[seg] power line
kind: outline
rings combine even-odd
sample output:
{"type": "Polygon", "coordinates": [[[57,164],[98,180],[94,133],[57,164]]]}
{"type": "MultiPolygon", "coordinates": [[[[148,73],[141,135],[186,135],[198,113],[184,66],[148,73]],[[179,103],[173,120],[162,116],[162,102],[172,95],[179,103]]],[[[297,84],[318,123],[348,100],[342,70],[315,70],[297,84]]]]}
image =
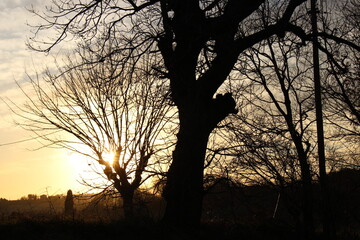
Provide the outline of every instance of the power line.
{"type": "Polygon", "coordinates": [[[37,139],[38,138],[40,137],[33,137],[31,138],[25,139],[12,142],[4,143],[0,144],[0,147],[11,145],[25,142],[37,139]]]}
{"type": "Polygon", "coordinates": [[[12,145],[25,142],[38,139],[39,138],[45,137],[49,135],[54,134],[60,131],[59,129],[58,131],[57,131],[43,135],[29,138],[25,139],[12,142],[4,143],[0,144],[0,147],[12,145]]]}

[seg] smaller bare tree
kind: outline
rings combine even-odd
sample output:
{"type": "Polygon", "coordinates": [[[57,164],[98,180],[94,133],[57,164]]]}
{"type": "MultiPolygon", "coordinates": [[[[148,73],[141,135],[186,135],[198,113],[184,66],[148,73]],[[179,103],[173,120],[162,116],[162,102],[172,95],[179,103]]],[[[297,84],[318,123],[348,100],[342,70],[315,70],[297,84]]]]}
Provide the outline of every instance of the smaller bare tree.
{"type": "Polygon", "coordinates": [[[338,141],[344,137],[353,142],[358,143],[360,135],[360,61],[359,53],[360,49],[360,5],[359,1],[351,0],[335,3],[339,10],[337,17],[337,22],[332,22],[328,23],[330,20],[322,18],[323,25],[328,25],[332,24],[340,36],[351,41],[352,45],[344,44],[336,44],[330,40],[325,41],[326,46],[329,50],[328,56],[328,64],[323,79],[323,92],[326,100],[324,106],[324,111],[327,121],[331,123],[336,130],[331,135],[338,141]]]}
{"type": "Polygon", "coordinates": [[[122,198],[125,218],[133,217],[133,199],[135,190],[156,172],[156,166],[161,165],[160,159],[165,159],[161,152],[171,146],[172,142],[169,138],[168,126],[174,112],[168,100],[168,85],[166,81],[157,77],[153,74],[151,64],[156,64],[156,57],[150,59],[149,55],[144,55],[126,63],[117,60],[116,54],[102,62],[91,63],[91,55],[86,48],[82,48],[80,56],[83,62],[69,59],[65,67],[59,67],[60,74],[52,74],[49,70],[43,79],[37,78],[29,78],[34,95],[20,87],[28,102],[24,105],[18,105],[8,100],[9,105],[14,113],[21,118],[19,124],[25,129],[33,132],[42,138],[46,147],[60,147],[84,155],[101,166],[100,172],[106,179],[107,185],[103,186],[104,189],[115,188],[122,198]],[[108,155],[112,155],[112,159],[107,159],[108,155]]]}

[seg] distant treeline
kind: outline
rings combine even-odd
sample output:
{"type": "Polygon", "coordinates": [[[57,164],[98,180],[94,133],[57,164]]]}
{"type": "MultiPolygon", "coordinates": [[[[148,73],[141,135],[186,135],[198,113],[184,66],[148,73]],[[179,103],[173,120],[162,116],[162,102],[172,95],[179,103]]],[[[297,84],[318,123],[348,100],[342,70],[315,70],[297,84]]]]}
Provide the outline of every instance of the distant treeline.
{"type": "MultiPolygon", "coordinates": [[[[296,228],[300,221],[301,216],[301,186],[300,182],[288,186],[281,192],[272,185],[266,184],[260,184],[248,186],[236,184],[224,179],[212,187],[205,195],[202,219],[203,223],[210,223],[232,225],[260,225],[277,224],[284,225],[292,229],[296,228]]],[[[332,196],[332,206],[336,206],[334,212],[337,225],[340,230],[349,229],[360,229],[360,176],[360,170],[344,169],[342,171],[331,173],[329,178],[332,196]]],[[[30,194],[26,197],[23,197],[19,200],[11,201],[1,198],[0,203],[0,216],[2,221],[14,221],[29,218],[41,219],[64,218],[64,207],[66,196],[61,194],[52,196],[30,194]]],[[[109,222],[123,219],[122,202],[120,197],[98,194],[74,194],[74,214],[70,220],[94,221],[109,222]]],[[[143,191],[138,191],[135,196],[135,215],[140,218],[147,218],[156,221],[162,217],[165,205],[162,197],[143,191]]],[[[319,185],[314,183],[314,212],[316,225],[320,226],[321,220],[321,201],[319,185]]]]}

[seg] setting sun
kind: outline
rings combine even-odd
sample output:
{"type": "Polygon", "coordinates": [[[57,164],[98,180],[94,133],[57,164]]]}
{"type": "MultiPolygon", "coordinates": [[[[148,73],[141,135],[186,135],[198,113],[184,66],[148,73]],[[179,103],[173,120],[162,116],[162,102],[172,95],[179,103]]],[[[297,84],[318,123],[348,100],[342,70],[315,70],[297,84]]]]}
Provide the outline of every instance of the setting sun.
{"type": "MultiPolygon", "coordinates": [[[[72,173],[77,182],[81,182],[84,181],[93,183],[96,185],[109,184],[103,172],[103,166],[102,166],[92,158],[88,156],[78,153],[67,153],[68,161],[71,166],[73,170],[72,173]]],[[[112,154],[106,154],[105,158],[107,162],[112,162],[112,154]]],[[[80,184],[79,188],[85,189],[85,186],[80,184]]]]}

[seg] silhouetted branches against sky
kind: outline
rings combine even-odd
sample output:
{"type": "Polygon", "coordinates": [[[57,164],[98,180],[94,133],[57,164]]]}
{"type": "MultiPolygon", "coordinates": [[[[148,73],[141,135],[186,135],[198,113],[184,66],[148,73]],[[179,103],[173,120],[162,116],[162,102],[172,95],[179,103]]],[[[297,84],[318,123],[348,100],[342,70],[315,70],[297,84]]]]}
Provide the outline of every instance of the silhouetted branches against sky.
{"type": "MultiPolygon", "coordinates": [[[[295,73],[307,74],[300,64],[290,71],[292,63],[278,60],[298,52],[297,47],[307,46],[313,39],[309,22],[307,0],[269,1],[260,0],[246,1],[229,0],[223,1],[162,0],[158,1],[104,0],[84,2],[79,0],[64,0],[53,3],[53,8],[42,15],[44,23],[36,28],[35,37],[31,43],[34,49],[47,52],[67,38],[76,40],[91,50],[91,57],[87,56],[90,62],[103,62],[117,55],[119,62],[126,64],[129,60],[135,64],[145,52],[161,58],[154,68],[161,77],[168,78],[171,92],[171,99],[178,109],[179,125],[176,143],[164,193],[167,203],[165,220],[174,225],[198,225],[201,218],[201,211],[205,155],[209,136],[223,119],[238,112],[233,94],[241,96],[234,88],[226,89],[224,83],[231,81],[236,88],[236,79],[231,75],[236,73],[243,75],[240,79],[245,86],[248,80],[243,76],[247,74],[252,76],[260,93],[255,91],[253,107],[265,114],[261,116],[254,116],[253,120],[267,120],[282,131],[272,131],[274,135],[293,141],[300,166],[304,188],[309,187],[311,183],[310,169],[307,162],[308,158],[311,120],[309,114],[311,98],[295,73]],[[48,39],[42,37],[40,33],[49,29],[56,30],[58,34],[48,39]],[[252,66],[247,66],[241,61],[248,58],[248,49],[254,56],[252,66]],[[294,42],[292,46],[274,47],[285,38],[294,42]],[[269,43],[274,49],[272,54],[269,47],[262,49],[267,39],[277,40],[269,43]],[[241,71],[243,66],[253,68],[245,73],[241,71]],[[266,70],[270,66],[277,70],[273,72],[266,70]],[[117,46],[109,52],[108,46],[117,46]]],[[[320,33],[337,43],[352,45],[350,39],[339,40],[337,34],[324,28],[320,33]]],[[[322,40],[318,47],[329,57],[333,56],[322,40]]],[[[303,199],[307,203],[311,203],[311,199],[303,199]]],[[[245,91],[243,95],[251,93],[245,91]]]]}
{"type": "MultiPolygon", "coordinates": [[[[61,147],[83,155],[103,166],[102,173],[122,196],[130,198],[124,209],[129,208],[127,214],[132,215],[132,197],[136,189],[156,172],[157,166],[161,165],[161,161],[168,161],[163,152],[174,144],[171,139],[173,135],[171,123],[176,113],[170,103],[169,98],[169,88],[167,80],[156,77],[151,67],[157,64],[156,55],[142,55],[136,58],[132,58],[124,62],[121,53],[117,56],[113,54],[101,62],[91,61],[94,57],[90,48],[80,48],[77,57],[73,55],[66,59],[65,66],[57,68],[60,74],[53,74],[48,70],[44,78],[30,79],[32,94],[23,89],[23,93],[27,98],[28,102],[24,106],[13,105],[13,111],[22,119],[21,126],[43,138],[45,146],[61,147]],[[48,133],[63,131],[55,136],[48,133]],[[144,174],[148,168],[150,173],[144,174]],[[80,55],[80,61],[75,59],[80,55]],[[110,154],[113,159],[108,159],[110,154]]],[[[111,51],[110,46],[106,50],[111,51]]]]}
{"type": "MultiPolygon", "coordinates": [[[[216,155],[213,168],[219,169],[208,171],[220,176],[233,178],[250,183],[266,182],[280,186],[285,186],[301,179],[300,165],[298,161],[301,154],[303,163],[310,164],[311,175],[316,178],[317,172],[316,155],[314,151],[317,146],[314,124],[315,119],[314,106],[311,54],[311,50],[306,42],[311,36],[311,32],[306,33],[309,29],[309,17],[306,9],[300,9],[294,15],[296,25],[301,27],[303,35],[297,33],[271,37],[256,45],[243,53],[234,69],[231,79],[226,82],[228,86],[223,91],[229,90],[234,93],[240,111],[236,117],[232,116],[224,121],[221,128],[214,132],[218,144],[211,144],[211,160],[216,155]]],[[[358,129],[350,127],[352,123],[346,102],[336,102],[346,94],[351,94],[353,104],[357,102],[358,94],[352,94],[358,90],[355,78],[351,80],[349,76],[356,77],[357,65],[358,44],[353,37],[358,34],[353,26],[341,28],[338,24],[351,24],[344,18],[346,14],[340,19],[338,13],[342,7],[331,5],[321,14],[321,30],[325,32],[337,27],[336,34],[339,38],[333,36],[334,32],[327,34],[322,33],[320,42],[323,52],[321,56],[321,66],[325,95],[327,91],[346,90],[327,78],[334,79],[337,75],[332,76],[337,71],[349,67],[349,74],[339,75],[347,78],[347,90],[328,97],[323,106],[331,106],[333,110],[332,115],[328,115],[327,138],[331,137],[336,131],[336,122],[350,134],[359,133],[358,129]],[[342,114],[349,117],[341,119],[342,114]],[[345,49],[347,54],[341,57],[345,49]],[[334,65],[335,60],[340,68],[334,65]]],[[[331,171],[345,167],[359,167],[358,143],[354,145],[350,142],[337,139],[337,143],[327,141],[327,147],[329,160],[327,169],[331,171]]],[[[252,16],[251,21],[260,28],[278,17],[278,12],[270,10],[270,5],[264,4],[258,14],[252,16]]],[[[357,118],[355,113],[352,119],[357,118]]],[[[248,31],[244,27],[243,32],[248,31]]]]}

